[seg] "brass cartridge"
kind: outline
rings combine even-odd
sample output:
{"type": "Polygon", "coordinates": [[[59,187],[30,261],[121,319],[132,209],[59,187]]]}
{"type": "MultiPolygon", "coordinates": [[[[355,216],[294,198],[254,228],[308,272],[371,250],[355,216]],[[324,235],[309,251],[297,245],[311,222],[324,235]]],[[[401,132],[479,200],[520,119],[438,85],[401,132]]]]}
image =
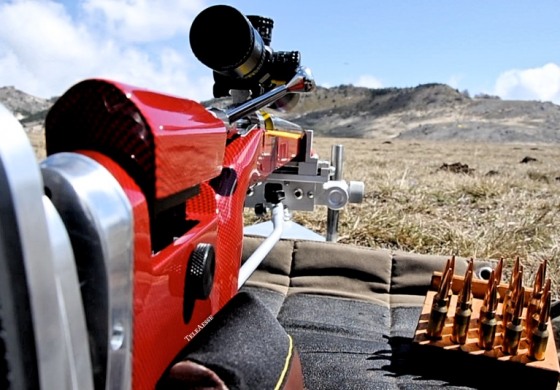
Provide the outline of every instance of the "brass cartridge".
{"type": "Polygon", "coordinates": [[[452,264],[452,260],[448,260],[437,292],[434,296],[427,328],[427,337],[433,339],[440,339],[447,316],[450,300],[451,283],[453,275],[452,264]]]}
{"type": "Polygon", "coordinates": [[[537,311],[542,298],[546,269],[546,260],[539,265],[539,269],[535,276],[535,280],[533,284],[533,291],[527,305],[526,324],[527,330],[527,334],[530,334],[533,330],[534,324],[532,320],[533,316],[537,311]]]}
{"type": "Polygon", "coordinates": [[[545,283],[544,287],[542,291],[540,301],[539,301],[535,310],[531,315],[526,317],[526,335],[529,342],[533,335],[533,331],[537,326],[539,322],[540,318],[540,314],[545,303],[546,297],[550,292],[551,284],[551,280],[547,279],[545,283]]]}
{"type": "MultiPolygon", "coordinates": [[[[500,259],[497,265],[494,270],[494,279],[496,280],[496,284],[499,285],[501,282],[503,266],[503,258],[500,258],[500,259]]],[[[486,307],[483,305],[481,308],[479,317],[478,322],[482,318],[483,318],[484,314],[486,311],[486,307]]],[[[488,289],[485,293],[485,298],[483,299],[487,300],[488,289]]]]}
{"type": "Polygon", "coordinates": [[[511,299],[513,292],[514,286],[517,285],[517,278],[519,277],[520,263],[519,257],[516,258],[510,279],[508,288],[506,291],[502,304],[502,319],[503,323],[508,323],[505,319],[507,316],[507,312],[511,303],[511,299]]]}
{"type": "Polygon", "coordinates": [[[472,292],[473,264],[472,258],[468,266],[465,274],[463,287],[458,297],[454,319],[451,340],[454,342],[462,345],[466,343],[472,311],[472,292]]]}
{"type": "Polygon", "coordinates": [[[525,292],[523,287],[521,287],[518,294],[518,298],[516,301],[515,309],[512,314],[510,320],[505,327],[502,348],[504,353],[512,355],[516,355],[518,350],[523,330],[522,319],[521,317],[524,305],[524,294],[525,292]]]}
{"type": "Polygon", "coordinates": [[[510,301],[508,306],[506,309],[506,314],[502,318],[502,323],[504,327],[511,321],[514,312],[516,308],[517,303],[521,290],[523,287],[523,266],[519,266],[519,274],[516,279],[516,283],[513,289],[510,301]]]}
{"type": "Polygon", "coordinates": [[[549,336],[548,323],[550,315],[551,295],[549,290],[544,298],[544,303],[538,316],[538,323],[532,332],[532,336],[529,342],[529,357],[535,360],[545,360],[545,354],[549,336]]]}
{"type": "Polygon", "coordinates": [[[448,311],[447,306],[443,301],[441,304],[434,304],[430,313],[430,315],[427,330],[427,334],[428,338],[433,339],[441,339],[441,337],[447,316],[448,311]]]}
{"type": "Polygon", "coordinates": [[[454,275],[456,261],[455,260],[455,256],[453,255],[450,260],[449,264],[449,268],[447,271],[449,274],[449,286],[447,294],[447,299],[446,304],[447,302],[447,308],[449,309],[450,304],[453,293],[452,288],[451,288],[454,275]]]}
{"type": "Polygon", "coordinates": [[[533,320],[533,316],[538,312],[540,304],[542,299],[545,282],[546,274],[546,260],[540,264],[534,281],[533,290],[530,299],[527,306],[526,319],[526,331],[529,338],[531,337],[536,321],[533,320]]]}
{"type": "Polygon", "coordinates": [[[517,297],[518,299],[518,294],[523,282],[523,275],[524,267],[519,264],[517,273],[514,275],[512,275],[513,282],[512,289],[507,291],[504,300],[508,297],[506,304],[502,308],[502,323],[505,327],[510,320],[513,312],[515,308],[517,297]]]}
{"type": "Polygon", "coordinates": [[[502,284],[501,283],[503,268],[503,258],[500,258],[494,270],[495,272],[495,277],[497,284],[498,285],[502,284]]]}
{"type": "Polygon", "coordinates": [[[488,282],[488,292],[483,305],[486,309],[481,318],[479,324],[479,339],[478,343],[479,347],[485,350],[490,350],[493,348],[495,339],[497,324],[496,314],[497,298],[497,286],[493,270],[491,276],[488,282]]]}

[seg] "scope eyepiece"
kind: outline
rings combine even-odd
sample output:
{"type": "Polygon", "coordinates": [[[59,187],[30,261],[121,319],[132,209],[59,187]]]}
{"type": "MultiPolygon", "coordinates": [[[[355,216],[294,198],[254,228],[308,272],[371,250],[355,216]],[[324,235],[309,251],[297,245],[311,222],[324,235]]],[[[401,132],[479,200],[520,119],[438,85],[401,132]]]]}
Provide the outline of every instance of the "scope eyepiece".
{"type": "MultiPolygon", "coordinates": [[[[268,50],[260,34],[253,26],[247,17],[231,6],[221,5],[216,5],[203,10],[193,21],[190,31],[190,45],[195,56],[204,64],[218,73],[234,79],[249,79],[257,75],[271,54],[268,50]]],[[[270,29],[267,39],[270,40],[270,29]]]]}

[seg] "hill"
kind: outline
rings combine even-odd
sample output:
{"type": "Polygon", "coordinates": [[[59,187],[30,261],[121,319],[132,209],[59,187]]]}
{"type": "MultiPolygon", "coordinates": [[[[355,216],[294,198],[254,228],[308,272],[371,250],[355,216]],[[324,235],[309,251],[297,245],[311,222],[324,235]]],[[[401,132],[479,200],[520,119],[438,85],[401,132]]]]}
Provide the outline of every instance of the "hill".
{"type": "Polygon", "coordinates": [[[319,88],[316,94],[302,97],[299,106],[286,117],[325,136],[340,137],[417,139],[432,140],[462,140],[508,142],[560,142],[560,106],[548,102],[522,101],[507,101],[486,95],[473,98],[446,85],[440,84],[427,84],[412,88],[395,88],[371,89],[348,86],[341,86],[329,89],[319,88]]]}
{"type": "MultiPolygon", "coordinates": [[[[411,88],[393,88],[371,89],[346,85],[330,88],[319,87],[316,93],[302,96],[299,104],[294,111],[280,115],[303,126],[315,130],[316,135],[332,137],[432,140],[461,140],[491,142],[525,142],[560,143],[560,106],[547,102],[501,100],[497,97],[482,95],[472,98],[465,92],[461,92],[443,84],[426,84],[411,88]]],[[[12,87],[2,87],[0,91],[0,101],[13,111],[29,131],[39,131],[49,108],[57,98],[42,99],[27,94],[12,87]]],[[[227,101],[212,99],[204,104],[227,104],[227,101]]]]}
{"type": "Polygon", "coordinates": [[[28,131],[41,131],[44,120],[48,111],[57,98],[45,99],[34,96],[21,91],[12,86],[7,86],[5,87],[0,87],[0,103],[1,103],[16,116],[28,131]]]}

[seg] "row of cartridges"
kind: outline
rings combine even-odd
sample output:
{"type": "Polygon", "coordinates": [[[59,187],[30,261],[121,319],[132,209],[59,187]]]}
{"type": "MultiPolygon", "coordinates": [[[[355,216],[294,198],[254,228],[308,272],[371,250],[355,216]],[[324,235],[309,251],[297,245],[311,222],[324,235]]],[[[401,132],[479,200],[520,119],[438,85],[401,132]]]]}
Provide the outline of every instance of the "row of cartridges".
{"type": "MultiPolygon", "coordinates": [[[[503,259],[500,260],[488,279],[484,297],[477,321],[478,339],[478,347],[489,352],[497,345],[497,329],[502,329],[501,348],[504,354],[517,355],[521,341],[526,340],[528,347],[528,357],[534,360],[544,360],[549,336],[548,324],[550,315],[551,297],[551,280],[546,278],[546,260],[540,263],[538,271],[535,277],[532,291],[525,291],[523,284],[523,267],[517,257],[507,289],[503,295],[501,309],[498,314],[498,289],[502,276],[503,259]]],[[[433,340],[441,339],[447,318],[451,316],[450,307],[455,260],[454,256],[446,262],[438,290],[434,296],[427,328],[427,337],[433,340]]],[[[452,322],[451,342],[462,345],[466,343],[471,323],[471,316],[473,312],[473,296],[472,292],[473,276],[473,259],[468,264],[462,287],[457,298],[457,302],[452,322]]]]}

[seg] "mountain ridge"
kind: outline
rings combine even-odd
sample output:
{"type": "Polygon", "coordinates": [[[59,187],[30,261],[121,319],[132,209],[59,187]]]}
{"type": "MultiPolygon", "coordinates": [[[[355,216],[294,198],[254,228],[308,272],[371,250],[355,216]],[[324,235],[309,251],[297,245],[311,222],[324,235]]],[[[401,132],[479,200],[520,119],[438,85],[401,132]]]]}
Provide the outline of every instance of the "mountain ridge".
{"type": "MultiPolygon", "coordinates": [[[[484,95],[470,96],[467,91],[460,92],[447,85],[434,83],[404,88],[382,88],[374,89],[345,85],[329,88],[319,87],[315,93],[303,95],[294,110],[279,115],[306,128],[313,129],[316,135],[332,137],[434,140],[456,140],[494,142],[560,142],[560,106],[549,102],[502,100],[494,96],[484,95]]],[[[47,112],[57,98],[45,99],[32,96],[11,86],[0,88],[0,100],[22,123],[27,131],[37,132],[41,131],[47,112]]],[[[212,99],[202,104],[223,106],[228,105],[229,99],[212,99]]]]}

